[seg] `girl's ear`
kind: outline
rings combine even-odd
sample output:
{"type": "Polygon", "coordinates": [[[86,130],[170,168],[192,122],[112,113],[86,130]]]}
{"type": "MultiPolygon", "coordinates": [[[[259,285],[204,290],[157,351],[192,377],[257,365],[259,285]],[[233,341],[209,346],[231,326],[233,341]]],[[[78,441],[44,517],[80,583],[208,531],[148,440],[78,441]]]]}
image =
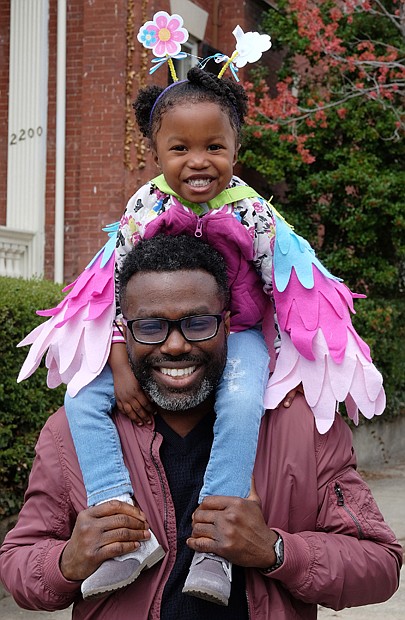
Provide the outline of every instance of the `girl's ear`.
{"type": "Polygon", "coordinates": [[[240,142],[236,147],[234,156],[233,165],[237,165],[236,164],[238,160],[238,157],[239,151],[241,147],[241,146],[240,142]]]}
{"type": "Polygon", "coordinates": [[[155,149],[152,149],[152,154],[153,160],[156,165],[160,170],[161,166],[160,168],[159,158],[158,155],[155,149]]]}

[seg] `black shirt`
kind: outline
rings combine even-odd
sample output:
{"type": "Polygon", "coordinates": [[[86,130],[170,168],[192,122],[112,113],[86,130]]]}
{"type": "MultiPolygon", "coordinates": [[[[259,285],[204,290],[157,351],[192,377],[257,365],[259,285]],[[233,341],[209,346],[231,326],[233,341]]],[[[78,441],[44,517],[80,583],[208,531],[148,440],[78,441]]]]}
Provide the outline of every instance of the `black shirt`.
{"type": "Polygon", "coordinates": [[[185,541],[191,534],[191,517],[198,504],[198,498],[209,457],[213,438],[213,426],[215,418],[213,413],[201,421],[186,437],[182,438],[176,433],[157,415],[155,419],[156,429],[163,437],[160,454],[171,492],[175,509],[177,529],[177,552],[175,564],[164,589],[161,611],[161,620],[248,620],[248,613],[244,569],[233,564],[231,594],[228,606],[222,606],[182,593],[194,552],[188,548],[185,541]]]}

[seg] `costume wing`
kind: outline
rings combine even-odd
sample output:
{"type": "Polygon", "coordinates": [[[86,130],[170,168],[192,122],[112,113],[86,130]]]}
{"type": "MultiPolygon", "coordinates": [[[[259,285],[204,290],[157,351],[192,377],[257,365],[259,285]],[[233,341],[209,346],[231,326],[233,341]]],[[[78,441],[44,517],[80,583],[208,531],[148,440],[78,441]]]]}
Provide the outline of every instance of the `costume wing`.
{"type": "Polygon", "coordinates": [[[337,402],[345,402],[349,417],[357,423],[359,409],[367,419],[382,413],[385,407],[385,397],[381,375],[372,362],[368,345],[362,340],[353,327],[350,312],[354,313],[353,298],[364,297],[353,293],[321,264],[308,242],[296,234],[279,214],[275,211],[276,227],[273,268],[275,306],[281,334],[281,345],[274,372],[270,378],[265,398],[265,407],[274,409],[282,400],[288,391],[294,388],[302,382],[306,398],[314,413],[318,432],[325,433],[333,423],[337,402]]]}
{"type": "Polygon", "coordinates": [[[109,356],[113,324],[115,313],[114,273],[116,234],[120,223],[116,222],[102,229],[108,233],[109,238],[106,244],[95,256],[76,280],[62,290],[69,292],[57,307],[41,311],[37,311],[37,315],[51,317],[27,335],[17,346],[32,345],[19,374],[17,382],[27,379],[38,367],[44,354],[47,352],[45,362],[48,369],[47,384],[51,389],[63,383],[67,384],[69,395],[75,396],[80,389],[92,381],[102,370],[109,356]]]}

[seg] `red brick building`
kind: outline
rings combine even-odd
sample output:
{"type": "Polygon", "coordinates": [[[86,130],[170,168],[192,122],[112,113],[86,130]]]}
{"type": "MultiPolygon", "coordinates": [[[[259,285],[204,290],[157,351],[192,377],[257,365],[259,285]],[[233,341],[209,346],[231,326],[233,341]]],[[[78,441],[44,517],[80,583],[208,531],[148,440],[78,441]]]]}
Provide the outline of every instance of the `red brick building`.
{"type": "Polygon", "coordinates": [[[163,67],[150,78],[149,71],[152,55],[137,42],[136,36],[140,26],[158,10],[181,14],[190,35],[186,50],[203,58],[216,50],[230,55],[236,46],[232,31],[238,23],[244,31],[256,30],[262,13],[270,3],[262,0],[239,2],[232,0],[118,0],[111,2],[95,0],[0,0],[0,275],[29,277],[34,274],[67,282],[75,278],[105,239],[101,227],[119,218],[130,195],[156,172],[149,156],[147,145],[136,130],[131,104],[139,87],[153,81],[164,85],[168,83],[168,71],[163,67]]]}

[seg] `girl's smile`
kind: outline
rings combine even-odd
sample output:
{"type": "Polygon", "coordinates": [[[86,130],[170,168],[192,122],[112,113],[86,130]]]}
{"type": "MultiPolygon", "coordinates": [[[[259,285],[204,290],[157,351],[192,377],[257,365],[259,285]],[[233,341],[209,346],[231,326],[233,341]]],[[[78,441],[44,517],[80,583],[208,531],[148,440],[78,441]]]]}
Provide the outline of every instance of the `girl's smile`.
{"type": "Polygon", "coordinates": [[[231,124],[228,115],[222,111],[218,104],[210,102],[190,102],[177,105],[166,111],[161,118],[161,124],[156,134],[154,154],[155,160],[172,190],[185,200],[197,203],[207,202],[215,197],[227,187],[231,179],[239,148],[236,139],[236,133],[231,124]]]}

